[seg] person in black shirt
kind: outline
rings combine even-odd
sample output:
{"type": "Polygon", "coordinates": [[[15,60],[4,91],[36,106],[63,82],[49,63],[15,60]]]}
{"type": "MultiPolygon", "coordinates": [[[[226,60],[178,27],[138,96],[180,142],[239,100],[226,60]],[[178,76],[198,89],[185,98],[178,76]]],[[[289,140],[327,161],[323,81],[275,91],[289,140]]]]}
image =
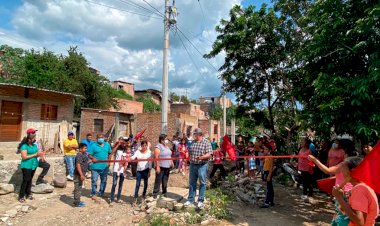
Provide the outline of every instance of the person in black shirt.
{"type": "Polygon", "coordinates": [[[87,153],[87,145],[83,143],[79,143],[79,151],[76,156],[75,160],[74,181],[74,205],[77,207],[83,207],[85,206],[84,202],[80,201],[81,194],[82,190],[83,182],[86,179],[85,174],[87,171],[89,165],[88,161],[89,159],[87,153]]]}

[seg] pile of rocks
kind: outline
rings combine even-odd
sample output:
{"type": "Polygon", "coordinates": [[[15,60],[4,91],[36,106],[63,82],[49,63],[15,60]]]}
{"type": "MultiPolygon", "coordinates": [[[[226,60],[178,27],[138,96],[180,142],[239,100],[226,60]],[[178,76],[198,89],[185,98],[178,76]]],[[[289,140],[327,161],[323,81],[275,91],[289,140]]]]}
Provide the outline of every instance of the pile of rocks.
{"type": "Polygon", "coordinates": [[[261,182],[255,181],[248,177],[238,177],[230,180],[226,180],[221,184],[221,188],[229,191],[233,193],[237,199],[239,199],[244,202],[244,203],[253,205],[257,204],[259,200],[265,198],[265,191],[264,187],[261,182]]]}
{"type": "Polygon", "coordinates": [[[12,225],[12,219],[18,216],[21,216],[35,209],[36,209],[36,207],[28,205],[17,205],[10,209],[5,212],[5,214],[2,214],[1,218],[0,218],[3,223],[7,225],[12,225]]]}

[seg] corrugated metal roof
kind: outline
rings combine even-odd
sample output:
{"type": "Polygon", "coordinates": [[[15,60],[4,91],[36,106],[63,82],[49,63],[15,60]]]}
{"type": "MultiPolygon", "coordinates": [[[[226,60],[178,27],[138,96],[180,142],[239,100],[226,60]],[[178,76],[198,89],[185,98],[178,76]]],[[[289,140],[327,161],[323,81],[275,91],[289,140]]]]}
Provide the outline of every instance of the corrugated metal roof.
{"type": "Polygon", "coordinates": [[[56,93],[64,95],[68,95],[77,97],[84,98],[82,95],[75,94],[71,93],[63,92],[59,91],[51,90],[40,88],[29,86],[22,85],[10,83],[0,83],[0,86],[6,86],[19,87],[33,89],[43,91],[56,93]]]}

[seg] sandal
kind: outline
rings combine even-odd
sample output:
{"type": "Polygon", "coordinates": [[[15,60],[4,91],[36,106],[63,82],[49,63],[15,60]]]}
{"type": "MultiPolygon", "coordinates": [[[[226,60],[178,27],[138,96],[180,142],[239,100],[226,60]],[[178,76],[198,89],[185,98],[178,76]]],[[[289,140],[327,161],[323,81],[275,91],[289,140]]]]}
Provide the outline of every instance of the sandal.
{"type": "Polygon", "coordinates": [[[24,203],[26,201],[25,198],[20,198],[19,201],[20,203],[24,203]]]}

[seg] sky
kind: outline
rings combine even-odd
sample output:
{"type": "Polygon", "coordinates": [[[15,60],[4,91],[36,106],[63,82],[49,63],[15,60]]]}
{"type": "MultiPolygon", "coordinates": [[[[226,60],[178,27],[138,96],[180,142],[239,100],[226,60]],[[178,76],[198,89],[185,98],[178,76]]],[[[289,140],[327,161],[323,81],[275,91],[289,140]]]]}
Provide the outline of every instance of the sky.
{"type": "MultiPolygon", "coordinates": [[[[134,83],[136,90],[147,89],[157,89],[161,91],[163,43],[163,20],[160,15],[164,10],[164,0],[16,0],[0,0],[0,45],[5,44],[15,47],[40,50],[46,48],[58,54],[65,54],[70,46],[78,46],[79,51],[83,53],[89,62],[91,67],[95,68],[111,80],[121,80],[134,83]]],[[[260,7],[262,3],[270,4],[268,0],[176,0],[178,30],[173,28],[170,32],[169,73],[169,91],[195,99],[201,96],[217,96],[221,94],[221,88],[222,81],[218,79],[217,69],[223,64],[224,56],[220,55],[213,59],[208,60],[203,59],[202,55],[209,52],[216,37],[215,27],[223,17],[227,20],[229,11],[233,5],[237,4],[245,7],[251,4],[260,7]]],[[[234,94],[228,94],[229,98],[234,98],[234,94]]]]}

